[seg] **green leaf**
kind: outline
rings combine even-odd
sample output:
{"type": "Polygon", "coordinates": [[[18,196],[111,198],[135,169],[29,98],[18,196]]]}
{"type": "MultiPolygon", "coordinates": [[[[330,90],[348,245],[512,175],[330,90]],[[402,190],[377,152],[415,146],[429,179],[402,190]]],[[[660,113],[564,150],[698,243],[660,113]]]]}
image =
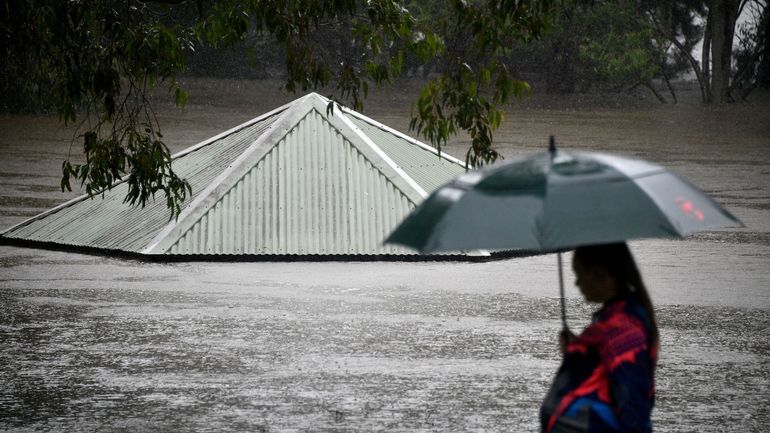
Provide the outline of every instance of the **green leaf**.
{"type": "Polygon", "coordinates": [[[188,101],[188,93],[179,87],[176,87],[175,92],[175,104],[179,107],[185,107],[188,101]]]}

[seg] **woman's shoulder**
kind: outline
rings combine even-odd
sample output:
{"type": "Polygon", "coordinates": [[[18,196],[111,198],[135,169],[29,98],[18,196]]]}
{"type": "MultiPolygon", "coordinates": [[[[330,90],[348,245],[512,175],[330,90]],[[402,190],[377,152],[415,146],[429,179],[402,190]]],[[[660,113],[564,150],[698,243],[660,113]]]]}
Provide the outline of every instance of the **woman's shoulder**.
{"type": "Polygon", "coordinates": [[[609,303],[601,310],[598,318],[592,325],[592,333],[598,343],[597,348],[602,357],[613,366],[620,362],[631,358],[641,350],[647,349],[648,337],[643,318],[638,316],[638,310],[633,300],[623,299],[609,303]]]}
{"type": "Polygon", "coordinates": [[[638,340],[642,341],[646,340],[646,335],[647,331],[644,322],[644,309],[638,307],[636,303],[627,299],[619,299],[607,303],[596,315],[595,319],[591,325],[586,329],[586,334],[594,338],[599,339],[604,343],[610,343],[619,339],[628,340],[638,340]]]}
{"type": "Polygon", "coordinates": [[[646,319],[647,314],[642,304],[630,297],[618,298],[610,301],[604,305],[602,309],[598,311],[595,318],[597,322],[613,325],[621,325],[626,326],[632,323],[637,323],[641,326],[646,319]]]}

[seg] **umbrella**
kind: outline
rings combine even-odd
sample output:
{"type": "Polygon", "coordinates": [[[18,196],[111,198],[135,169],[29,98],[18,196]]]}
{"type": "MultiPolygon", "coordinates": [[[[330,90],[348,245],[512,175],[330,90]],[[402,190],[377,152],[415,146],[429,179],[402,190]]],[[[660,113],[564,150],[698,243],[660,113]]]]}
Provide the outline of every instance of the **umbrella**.
{"type": "Polygon", "coordinates": [[[562,319],[566,325],[561,252],[580,246],[618,242],[641,238],[664,237],[683,237],[693,232],[742,223],[698,188],[659,165],[642,160],[604,153],[557,150],[552,136],[548,151],[492,165],[463,174],[435,191],[397,226],[384,242],[411,247],[424,254],[449,251],[486,250],[522,250],[536,252],[557,252],[562,313],[562,319]]]}

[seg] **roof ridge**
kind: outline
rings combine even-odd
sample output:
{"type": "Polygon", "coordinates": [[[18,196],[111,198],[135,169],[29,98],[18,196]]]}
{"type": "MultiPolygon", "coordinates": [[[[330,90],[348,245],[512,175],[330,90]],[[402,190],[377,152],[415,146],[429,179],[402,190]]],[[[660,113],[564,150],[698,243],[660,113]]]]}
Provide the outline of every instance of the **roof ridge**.
{"type": "Polygon", "coordinates": [[[404,140],[425,150],[433,153],[440,157],[449,161],[460,165],[464,168],[467,168],[466,163],[459,159],[445,152],[440,151],[434,147],[429,145],[406,134],[373,119],[359,112],[352,110],[347,107],[341,107],[345,112],[362,121],[367,123],[373,127],[394,135],[404,140]]]}
{"type": "Polygon", "coordinates": [[[254,125],[290,108],[296,102],[296,100],[284,105],[245,122],[232,128],[207,139],[197,144],[182,150],[171,156],[172,160],[179,158],[196,151],[224,138],[254,125]]]}
{"type": "Polygon", "coordinates": [[[426,198],[428,194],[415,180],[402,169],[378,146],[359,128],[349,119],[342,113],[340,117],[344,124],[350,128],[352,132],[356,135],[368,146],[391,168],[402,178],[406,181],[409,186],[422,198],[426,198]]]}

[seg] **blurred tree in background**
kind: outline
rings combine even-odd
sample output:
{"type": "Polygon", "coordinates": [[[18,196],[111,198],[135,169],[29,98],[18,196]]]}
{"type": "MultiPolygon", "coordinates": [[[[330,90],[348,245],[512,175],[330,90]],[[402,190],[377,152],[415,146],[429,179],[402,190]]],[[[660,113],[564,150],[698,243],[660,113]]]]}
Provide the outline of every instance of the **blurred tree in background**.
{"type": "Polygon", "coordinates": [[[514,47],[510,65],[533,83],[542,83],[549,91],[567,93],[607,88],[623,91],[642,86],[654,93],[659,100],[664,101],[657,83],[662,83],[676,102],[676,93],[670,81],[692,73],[700,86],[704,103],[732,101],[745,98],[755,88],[767,81],[767,18],[767,2],[755,0],[592,0],[562,2],[554,15],[550,31],[534,43],[514,47]],[[750,18],[738,26],[738,18],[742,13],[750,18]],[[713,31],[718,25],[723,32],[713,31]],[[695,59],[698,49],[703,54],[695,59]],[[733,43],[738,47],[733,53],[733,43]]]}
{"type": "Polygon", "coordinates": [[[737,28],[736,34],[737,42],[737,47],[734,54],[735,66],[729,88],[730,97],[744,99],[757,87],[770,88],[770,44],[767,37],[770,33],[770,10],[765,2],[764,6],[757,2],[747,2],[743,6],[751,19],[737,28]]]}
{"type": "Polygon", "coordinates": [[[501,124],[504,104],[530,92],[530,83],[557,92],[588,91],[592,89],[628,90],[643,86],[664,102],[657,83],[666,83],[674,102],[677,96],[669,82],[687,72],[695,73],[706,102],[745,98],[754,87],[768,85],[767,4],[761,0],[319,0],[0,0],[0,89],[4,111],[55,108],[63,122],[78,124],[86,161],[81,164],[63,163],[62,189],[69,188],[73,179],[81,183],[89,194],[97,194],[123,178],[130,184],[126,202],[140,205],[162,193],[174,217],[191,191],[188,183],[175,174],[148,94],[159,86],[165,87],[177,105],[184,106],[188,96],[175,79],[184,73],[255,78],[280,77],[287,92],[320,89],[360,110],[371,86],[388,85],[400,77],[419,77],[424,84],[415,101],[411,127],[440,150],[450,136],[465,130],[471,141],[465,160],[473,167],[492,162],[499,157],[493,146],[494,131],[501,124]],[[756,19],[736,30],[736,20],[747,7],[756,19]],[[699,61],[692,54],[700,43],[704,54],[699,61]],[[732,42],[737,30],[738,45],[734,52],[732,42]]]}

